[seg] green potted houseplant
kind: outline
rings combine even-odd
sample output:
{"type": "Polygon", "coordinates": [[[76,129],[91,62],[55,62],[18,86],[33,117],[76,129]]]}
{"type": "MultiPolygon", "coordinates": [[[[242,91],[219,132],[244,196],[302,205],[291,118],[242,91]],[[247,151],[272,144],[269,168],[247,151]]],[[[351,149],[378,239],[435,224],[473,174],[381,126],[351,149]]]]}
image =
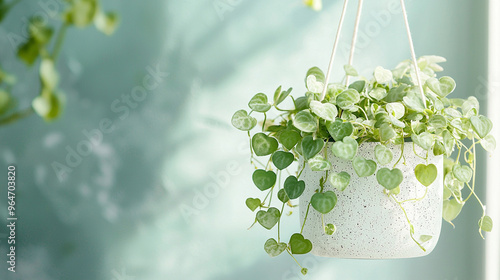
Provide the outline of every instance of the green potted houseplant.
{"type": "MultiPolygon", "coordinates": [[[[495,148],[495,140],[491,134],[492,122],[479,112],[479,104],[476,98],[458,99],[449,97],[455,88],[455,81],[449,77],[437,77],[436,73],[443,70],[439,64],[446,60],[438,56],[424,56],[417,60],[418,69],[412,67],[412,60],[404,61],[392,70],[376,67],[370,79],[361,77],[351,65],[344,66],[346,76],[358,79],[351,83],[328,83],[322,71],[316,67],[308,69],[305,80],[306,94],[297,98],[291,95],[292,89],[284,90],[279,86],[270,101],[264,93],[257,93],[248,104],[250,111],[240,109],[232,117],[233,126],[249,135],[251,162],[256,169],[252,176],[253,185],[263,192],[262,198],[247,198],[246,204],[256,215],[255,222],[269,230],[277,229],[277,238],[269,238],[263,247],[272,258],[286,251],[289,255],[312,253],[319,255],[353,258],[399,258],[425,255],[435,247],[441,227],[441,217],[451,223],[469,199],[475,199],[485,209],[475,192],[475,180],[477,167],[476,150],[479,145],[489,152],[495,148]],[[287,238],[280,236],[280,222],[286,212],[296,206],[296,199],[300,199],[301,229],[287,238]],[[256,114],[261,116],[260,121],[255,118],[256,114]]],[[[483,212],[479,220],[479,233],[492,230],[492,219],[483,212]]]]}

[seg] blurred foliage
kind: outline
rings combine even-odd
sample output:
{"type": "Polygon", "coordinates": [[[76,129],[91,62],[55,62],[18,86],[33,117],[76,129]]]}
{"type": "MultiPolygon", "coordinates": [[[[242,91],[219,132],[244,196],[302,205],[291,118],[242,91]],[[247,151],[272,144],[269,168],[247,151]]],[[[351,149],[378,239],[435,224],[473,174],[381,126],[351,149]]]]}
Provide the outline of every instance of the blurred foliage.
{"type": "MultiPolygon", "coordinates": [[[[18,110],[16,99],[11,93],[16,85],[16,78],[3,68],[0,60],[0,125],[5,125],[11,123],[35,113],[50,122],[60,116],[64,103],[64,94],[58,89],[59,75],[56,62],[65,39],[66,32],[69,27],[86,28],[93,23],[99,31],[110,36],[115,30],[120,19],[116,13],[102,11],[100,7],[100,0],[64,0],[65,8],[58,17],[59,21],[55,24],[59,29],[55,32],[56,26],[50,25],[39,18],[33,16],[29,19],[28,30],[29,37],[25,40],[17,34],[13,40],[21,41],[17,47],[17,58],[29,67],[33,66],[39,60],[39,70],[41,88],[38,96],[33,99],[31,108],[18,110]]],[[[20,0],[9,1],[0,0],[0,24],[20,0]]]]}

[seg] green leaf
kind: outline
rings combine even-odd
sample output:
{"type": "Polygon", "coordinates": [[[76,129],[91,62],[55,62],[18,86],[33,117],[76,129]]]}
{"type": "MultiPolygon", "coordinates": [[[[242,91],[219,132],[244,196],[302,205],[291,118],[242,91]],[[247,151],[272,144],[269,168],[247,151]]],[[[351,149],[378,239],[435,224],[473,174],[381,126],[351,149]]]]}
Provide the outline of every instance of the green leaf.
{"type": "Polygon", "coordinates": [[[265,211],[261,210],[257,212],[256,217],[257,221],[265,228],[269,230],[273,228],[276,224],[280,218],[281,214],[279,210],[276,208],[272,207],[265,211]]]}
{"type": "Polygon", "coordinates": [[[267,96],[263,93],[258,93],[249,101],[248,106],[254,111],[263,113],[268,111],[271,107],[271,106],[268,102],[268,100],[267,96]]]}
{"type": "Polygon", "coordinates": [[[414,172],[417,179],[421,184],[427,187],[429,186],[436,180],[438,173],[437,167],[433,164],[426,165],[422,164],[418,164],[415,168],[414,172]]]}
{"type": "Polygon", "coordinates": [[[447,156],[450,156],[453,151],[455,143],[455,140],[451,133],[447,130],[444,130],[442,135],[443,137],[443,142],[444,146],[447,156]]]}
{"type": "Polygon", "coordinates": [[[399,102],[394,102],[386,104],[386,109],[388,113],[397,119],[401,119],[403,117],[405,113],[405,109],[404,105],[399,102]]]}
{"type": "Polygon", "coordinates": [[[348,88],[351,89],[353,89],[360,93],[364,90],[366,83],[364,80],[359,80],[350,84],[348,88]]]}
{"type": "Polygon", "coordinates": [[[411,137],[412,141],[423,149],[426,150],[428,150],[433,147],[432,146],[434,142],[434,138],[433,135],[427,132],[422,132],[421,134],[415,135],[417,134],[412,134],[411,137]]]}
{"type": "Polygon", "coordinates": [[[392,139],[397,135],[393,127],[387,123],[383,123],[380,127],[379,129],[380,133],[380,137],[382,142],[385,142],[392,139]]]}
{"type": "Polygon", "coordinates": [[[305,188],[305,182],[301,180],[300,181],[294,176],[290,176],[285,180],[284,184],[284,188],[287,195],[290,199],[295,199],[299,197],[304,192],[305,188]]]}
{"type": "Polygon", "coordinates": [[[344,137],[350,136],[353,132],[353,125],[349,122],[344,122],[340,119],[337,119],[333,122],[327,122],[326,125],[327,129],[329,133],[335,141],[340,141],[344,139],[344,137]]]}
{"type": "Polygon", "coordinates": [[[296,131],[292,130],[286,130],[282,132],[281,132],[278,137],[280,142],[286,149],[290,150],[299,142],[301,138],[300,134],[296,131]]]}
{"type": "Polygon", "coordinates": [[[100,12],[96,15],[94,22],[95,25],[98,30],[109,36],[113,34],[117,27],[119,22],[119,15],[113,12],[108,12],[104,13],[100,12]]]}
{"type": "Polygon", "coordinates": [[[351,176],[346,172],[343,171],[339,173],[335,173],[335,172],[330,174],[329,179],[330,184],[335,188],[341,191],[344,191],[349,184],[350,182],[351,176]]]}
{"type": "Polygon", "coordinates": [[[325,233],[328,235],[333,235],[333,234],[336,230],[335,226],[332,224],[330,223],[326,225],[325,228],[325,233]]]}
{"type": "Polygon", "coordinates": [[[367,177],[374,174],[376,170],[377,166],[377,164],[372,160],[368,160],[363,158],[363,157],[359,156],[355,157],[352,163],[355,171],[359,177],[367,177]]]}
{"type": "Polygon", "coordinates": [[[378,183],[388,190],[391,190],[397,188],[402,182],[404,177],[402,171],[396,168],[391,170],[387,168],[382,168],[377,171],[376,177],[378,182],[378,183]]]}
{"type": "Polygon", "coordinates": [[[9,93],[1,89],[0,90],[0,115],[1,115],[8,111],[11,107],[13,101],[12,98],[9,93]]]}
{"type": "Polygon", "coordinates": [[[339,158],[347,160],[353,160],[357,153],[358,148],[358,144],[356,140],[350,137],[344,137],[343,141],[338,141],[333,143],[332,148],[331,148],[334,155],[339,158]]]}
{"type": "Polygon", "coordinates": [[[309,108],[309,100],[306,96],[302,96],[294,100],[295,110],[297,111],[301,111],[306,109],[309,108]]]}
{"type": "Polygon", "coordinates": [[[28,65],[32,65],[35,62],[39,55],[41,47],[34,39],[30,38],[27,42],[20,46],[19,50],[18,48],[17,56],[22,60],[28,65]]]}
{"type": "Polygon", "coordinates": [[[393,153],[390,149],[383,145],[380,145],[380,144],[376,146],[374,151],[375,153],[375,157],[379,164],[382,165],[386,165],[390,163],[393,159],[393,153]]]}
{"type": "Polygon", "coordinates": [[[426,235],[421,235],[420,238],[419,238],[422,243],[426,242],[432,239],[433,237],[434,236],[426,235]]]}
{"type": "Polygon", "coordinates": [[[312,196],[311,201],[311,206],[319,212],[323,214],[326,214],[330,212],[335,206],[337,202],[337,198],[336,194],[332,191],[327,191],[323,193],[316,193],[312,196]]]}
{"type": "Polygon", "coordinates": [[[479,224],[480,229],[487,232],[492,232],[493,222],[490,216],[485,216],[480,219],[478,224],[479,224]]]}
{"type": "Polygon", "coordinates": [[[433,151],[434,156],[436,156],[443,155],[446,151],[443,143],[439,141],[434,142],[433,151]]]}
{"type": "Polygon", "coordinates": [[[384,67],[379,66],[375,68],[374,73],[374,77],[377,83],[382,84],[386,84],[392,81],[393,80],[393,76],[391,71],[383,68],[384,67]]]}
{"type": "Polygon", "coordinates": [[[357,75],[358,77],[358,72],[356,70],[352,65],[346,64],[347,65],[343,65],[345,66],[343,67],[346,74],[347,75],[356,77],[357,75]]]}
{"type": "Polygon", "coordinates": [[[276,106],[283,102],[286,98],[291,93],[292,89],[293,88],[290,88],[286,91],[282,91],[281,86],[275,91],[274,98],[274,103],[276,106]]]}
{"type": "Polygon", "coordinates": [[[429,122],[428,122],[430,126],[436,129],[443,128],[447,126],[447,122],[444,116],[438,115],[433,115],[429,120],[429,122]]]}
{"type": "Polygon", "coordinates": [[[387,90],[384,88],[376,88],[371,91],[370,90],[369,96],[377,100],[381,100],[387,96],[388,94],[387,90]]]}
{"type": "Polygon", "coordinates": [[[314,100],[313,99],[310,103],[310,108],[312,112],[321,118],[328,121],[334,121],[338,113],[337,108],[336,106],[330,103],[322,103],[318,101],[314,100]]]}
{"type": "Polygon", "coordinates": [[[294,156],[292,153],[288,152],[280,151],[276,151],[272,156],[272,160],[273,164],[278,168],[276,169],[282,170],[288,167],[294,160],[294,156]]]}
{"type": "Polygon", "coordinates": [[[315,139],[315,141],[311,135],[304,137],[301,143],[302,151],[303,156],[306,161],[312,158],[322,150],[324,146],[324,141],[321,139],[315,139]]]}
{"type": "Polygon", "coordinates": [[[496,141],[492,134],[488,135],[482,139],[481,139],[480,143],[483,148],[487,151],[489,152],[493,152],[495,150],[496,146],[496,141]]]}
{"type": "Polygon", "coordinates": [[[299,233],[294,233],[291,237],[289,242],[292,254],[305,254],[309,253],[312,249],[312,244],[310,240],[306,239],[305,239],[303,235],[299,233]]]}
{"type": "Polygon", "coordinates": [[[279,200],[284,203],[288,202],[290,200],[286,193],[285,189],[281,189],[279,190],[277,195],[279,200]]]}
{"type": "Polygon", "coordinates": [[[252,147],[254,151],[257,156],[264,156],[272,154],[273,152],[277,150],[278,146],[278,142],[275,138],[267,136],[266,134],[262,133],[256,133],[252,138],[252,147]]]}
{"type": "Polygon", "coordinates": [[[446,221],[451,223],[451,221],[455,219],[460,213],[462,209],[463,205],[463,204],[459,202],[455,199],[450,199],[452,200],[447,200],[443,201],[443,219],[446,221]]]}
{"type": "Polygon", "coordinates": [[[360,95],[357,90],[353,89],[348,89],[343,91],[337,96],[336,100],[336,104],[343,109],[347,109],[352,107],[354,104],[358,103],[360,99],[360,95]]]}
{"type": "Polygon", "coordinates": [[[330,170],[332,166],[330,162],[329,161],[324,159],[320,154],[317,155],[310,159],[308,161],[309,166],[312,171],[326,171],[330,170]]]}
{"type": "Polygon", "coordinates": [[[92,23],[97,13],[98,9],[98,5],[96,0],[73,0],[71,7],[65,14],[64,19],[66,23],[75,25],[77,27],[81,28],[85,27],[91,23],[92,23]]]}
{"type": "Polygon", "coordinates": [[[293,125],[300,130],[306,132],[315,132],[317,128],[317,120],[310,112],[306,110],[302,110],[296,114],[293,120],[293,125]]]}
{"type": "Polygon", "coordinates": [[[267,171],[260,169],[256,170],[255,170],[252,176],[252,179],[255,185],[262,191],[266,190],[274,186],[275,185],[277,176],[276,175],[273,171],[267,171]]]}
{"type": "Polygon", "coordinates": [[[51,121],[57,118],[61,114],[62,110],[62,99],[59,95],[47,92],[35,98],[32,102],[32,107],[37,114],[42,117],[47,121],[51,121]]]}
{"type": "Polygon", "coordinates": [[[403,97],[403,102],[405,103],[407,107],[418,112],[422,112],[426,109],[425,108],[422,98],[418,95],[414,93],[410,93],[403,97]]]}
{"type": "Polygon", "coordinates": [[[479,103],[476,97],[472,96],[471,95],[468,99],[463,102],[461,106],[462,112],[464,116],[470,118],[471,116],[475,116],[478,114],[479,110],[479,103]]]}
{"type": "MultiPolygon", "coordinates": [[[[308,84],[308,80],[310,76],[314,76],[315,80],[316,81],[322,83],[326,82],[325,81],[325,76],[323,72],[320,68],[316,67],[311,67],[307,72],[305,80],[306,86],[307,88],[308,84]]],[[[309,87],[308,89],[310,90],[309,87]]]]}
{"type": "Polygon", "coordinates": [[[243,110],[238,110],[233,116],[231,122],[234,127],[240,130],[244,131],[248,131],[255,127],[257,123],[256,119],[248,115],[247,111],[243,110]]]}
{"type": "Polygon", "coordinates": [[[455,81],[450,77],[446,76],[444,76],[439,79],[439,80],[435,78],[431,78],[427,79],[426,84],[427,88],[428,86],[433,92],[442,97],[446,97],[449,94],[455,89],[456,85],[455,81]]]}
{"type": "Polygon", "coordinates": [[[282,242],[278,243],[274,238],[270,238],[265,242],[264,249],[271,257],[275,257],[279,255],[287,248],[287,244],[282,242]]]}
{"type": "Polygon", "coordinates": [[[478,116],[472,116],[470,119],[473,129],[478,135],[481,139],[487,136],[490,132],[493,126],[491,120],[490,120],[486,117],[482,115],[478,116]]]}
{"type": "Polygon", "coordinates": [[[57,85],[59,80],[59,76],[55,67],[53,60],[45,58],[41,60],[40,67],[40,77],[42,82],[45,89],[51,91],[56,88],[57,85]]]}
{"type": "Polygon", "coordinates": [[[261,200],[258,198],[247,198],[246,202],[245,203],[247,206],[251,211],[255,211],[260,205],[261,207],[261,200]]]}
{"type": "Polygon", "coordinates": [[[403,84],[397,87],[390,88],[390,89],[387,96],[384,99],[384,101],[389,102],[398,102],[403,101],[403,99],[407,94],[407,92],[405,91],[408,87],[408,86],[403,84]]]}
{"type": "Polygon", "coordinates": [[[453,174],[455,178],[462,182],[467,183],[471,180],[473,174],[473,170],[468,166],[464,165],[460,165],[459,163],[453,166],[453,174]]]}

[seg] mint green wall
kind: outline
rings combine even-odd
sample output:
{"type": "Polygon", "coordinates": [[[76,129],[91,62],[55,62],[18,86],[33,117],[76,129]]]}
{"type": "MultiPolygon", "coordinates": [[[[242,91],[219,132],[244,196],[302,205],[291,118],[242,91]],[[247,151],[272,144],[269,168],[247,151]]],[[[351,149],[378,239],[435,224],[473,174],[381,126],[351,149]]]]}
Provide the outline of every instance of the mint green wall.
{"type": "MultiPolygon", "coordinates": [[[[455,222],[456,230],[444,223],[440,241],[431,256],[417,259],[382,261],[326,259],[309,256],[300,258],[311,270],[307,277],[300,276],[294,262],[286,255],[271,260],[261,248],[269,233],[262,229],[245,230],[254,219],[244,205],[245,197],[256,195],[249,180],[252,171],[246,153],[247,137],[230,127],[232,112],[245,106],[255,92],[271,93],[278,85],[292,86],[298,94],[304,90],[303,77],[310,66],[327,67],[342,1],[325,1],[324,11],[316,13],[303,7],[300,0],[254,1],[193,1],[126,1],[110,0],[105,2],[106,8],[118,10],[122,17],[122,25],[113,37],[106,37],[93,30],[71,30],[60,61],[63,70],[61,87],[67,95],[67,104],[63,118],[49,125],[34,117],[0,129],[0,163],[17,163],[19,191],[19,272],[14,276],[6,273],[5,262],[0,262],[0,279],[118,279],[123,273],[141,280],[324,279],[351,279],[466,280],[482,278],[484,244],[476,230],[480,209],[472,201],[455,222]],[[103,142],[61,182],[50,166],[55,161],[64,162],[68,145],[73,148],[86,137],[81,131],[95,129],[104,117],[114,121],[115,131],[104,135],[103,142]],[[140,84],[147,73],[146,66],[157,66],[170,75],[125,117],[111,108],[112,104],[140,84]],[[220,18],[213,5],[220,2],[234,4],[220,18]],[[215,195],[204,200],[200,194],[211,186],[215,195]]],[[[454,77],[457,82],[456,97],[475,94],[484,105],[487,51],[487,1],[457,1],[407,1],[417,55],[434,54],[447,57],[444,74],[454,77]]],[[[366,1],[361,26],[363,32],[369,23],[382,28],[357,51],[354,64],[365,75],[378,64],[390,68],[410,56],[401,14],[392,14],[388,23],[378,21],[375,13],[385,10],[390,0],[366,1]]],[[[22,17],[40,9],[34,1],[23,1],[0,27],[0,62],[18,75],[23,86],[16,91],[24,108],[36,94],[37,83],[36,73],[15,62],[5,34],[22,29],[22,17]]],[[[356,1],[351,1],[341,45],[350,43],[356,1]]],[[[339,51],[333,79],[340,77],[347,58],[345,47],[339,51]]],[[[287,233],[297,230],[299,222],[296,212],[283,226],[287,233]]],[[[484,171],[479,171],[478,182],[480,196],[484,197],[484,171]]],[[[5,191],[0,188],[0,215],[5,216],[5,191]]],[[[3,238],[0,242],[0,256],[4,255],[6,245],[3,238]]]]}

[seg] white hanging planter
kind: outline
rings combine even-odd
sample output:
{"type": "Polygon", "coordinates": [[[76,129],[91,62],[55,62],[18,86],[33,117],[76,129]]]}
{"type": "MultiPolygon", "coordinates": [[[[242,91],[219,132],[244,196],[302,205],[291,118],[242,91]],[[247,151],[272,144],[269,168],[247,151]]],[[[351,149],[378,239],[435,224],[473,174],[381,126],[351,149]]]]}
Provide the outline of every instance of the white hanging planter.
{"type": "MultiPolygon", "coordinates": [[[[415,155],[412,142],[406,142],[404,146],[405,166],[402,158],[396,166],[403,172],[404,179],[400,186],[401,193],[395,196],[399,202],[411,199],[425,197],[417,201],[409,201],[402,204],[414,228],[414,238],[418,240],[426,250],[421,249],[412,239],[410,235],[410,227],[403,211],[393,199],[384,193],[384,189],[377,181],[375,174],[367,177],[358,177],[355,172],[350,161],[340,159],[333,156],[330,148],[333,143],[328,143],[328,159],[332,164],[331,172],[340,172],[345,171],[351,175],[351,181],[348,187],[343,191],[336,190],[327,182],[324,189],[334,191],[338,197],[338,201],[334,209],[329,213],[324,215],[324,224],[332,223],[336,229],[334,235],[327,235],[324,231],[320,213],[310,207],[306,222],[302,234],[313,243],[312,253],[319,256],[346,258],[380,259],[417,257],[427,255],[434,249],[440,234],[442,221],[443,189],[443,157],[434,155],[429,151],[428,164],[434,164],[438,169],[438,177],[428,188],[426,194],[426,187],[417,181],[414,172],[415,167],[419,164],[426,164],[425,160],[415,155]],[[430,240],[423,242],[419,240],[421,236],[433,236],[430,240]]],[[[306,166],[301,177],[306,182],[306,189],[300,200],[301,223],[304,221],[310,198],[319,187],[320,178],[324,176],[325,172],[312,171],[306,166]]],[[[374,149],[378,142],[360,144],[357,155],[368,159],[375,160],[374,149]]],[[[385,167],[392,168],[399,158],[401,153],[401,145],[388,145],[394,155],[393,161],[385,167]]],[[[426,152],[415,144],[415,150],[420,156],[425,157],[426,152]]]]}

